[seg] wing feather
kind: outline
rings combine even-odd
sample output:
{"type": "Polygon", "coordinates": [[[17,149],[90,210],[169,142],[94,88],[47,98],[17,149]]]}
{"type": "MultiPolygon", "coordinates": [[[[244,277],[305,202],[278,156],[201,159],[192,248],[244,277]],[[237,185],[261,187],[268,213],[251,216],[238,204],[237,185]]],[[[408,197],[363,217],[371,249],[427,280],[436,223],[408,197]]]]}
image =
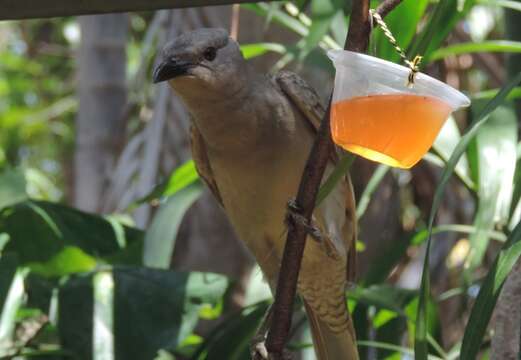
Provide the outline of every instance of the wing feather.
{"type": "Polygon", "coordinates": [[[191,125],[190,131],[190,135],[192,154],[196,169],[200,177],[206,184],[220,205],[224,208],[223,202],[216,182],[214,178],[212,169],[208,158],[206,146],[203,138],[199,131],[195,125],[191,125]]]}
{"type": "MultiPolygon", "coordinates": [[[[289,71],[281,71],[275,77],[275,81],[284,94],[288,97],[294,106],[302,113],[312,129],[316,133],[326,111],[318,95],[313,88],[308,85],[301,77],[294,73],[289,71]]],[[[344,240],[349,247],[348,258],[347,279],[354,282],[356,262],[356,255],[355,244],[357,231],[356,226],[356,210],[352,186],[349,176],[346,176],[344,180],[348,189],[346,199],[346,220],[348,224],[345,228],[345,236],[344,240]]],[[[331,159],[334,164],[338,161],[338,154],[343,151],[334,145],[331,146],[331,159]]]]}

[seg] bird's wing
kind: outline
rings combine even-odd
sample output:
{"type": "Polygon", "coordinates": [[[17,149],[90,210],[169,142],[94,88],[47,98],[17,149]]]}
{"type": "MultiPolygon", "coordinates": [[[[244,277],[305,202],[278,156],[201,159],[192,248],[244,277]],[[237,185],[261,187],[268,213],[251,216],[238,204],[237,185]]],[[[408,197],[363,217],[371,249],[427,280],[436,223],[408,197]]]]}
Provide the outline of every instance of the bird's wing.
{"type": "Polygon", "coordinates": [[[222,207],[224,207],[223,202],[213,175],[213,172],[208,158],[206,146],[203,138],[198,129],[192,124],[190,130],[190,135],[192,155],[195,165],[197,171],[202,180],[204,181],[216,199],[222,207]]]}
{"type": "MultiPolygon", "coordinates": [[[[288,97],[294,106],[300,111],[316,133],[319,127],[326,110],[322,104],[320,98],[313,88],[308,85],[303,79],[293,72],[287,71],[280,71],[275,77],[275,81],[284,94],[288,97]]],[[[348,258],[348,279],[352,281],[354,277],[355,259],[354,241],[356,240],[356,210],[352,186],[348,175],[345,179],[347,185],[346,212],[346,219],[349,225],[345,232],[344,241],[349,249],[348,258]]],[[[338,159],[338,154],[343,151],[332,144],[331,153],[331,159],[335,164],[338,159]]]]}
{"type": "MultiPolygon", "coordinates": [[[[298,75],[289,71],[280,71],[275,77],[275,81],[283,92],[304,116],[315,133],[317,132],[326,111],[316,91],[310,86],[298,75]]],[[[333,145],[332,145],[330,151],[331,159],[335,164],[338,160],[338,155],[344,151],[333,145]]]]}

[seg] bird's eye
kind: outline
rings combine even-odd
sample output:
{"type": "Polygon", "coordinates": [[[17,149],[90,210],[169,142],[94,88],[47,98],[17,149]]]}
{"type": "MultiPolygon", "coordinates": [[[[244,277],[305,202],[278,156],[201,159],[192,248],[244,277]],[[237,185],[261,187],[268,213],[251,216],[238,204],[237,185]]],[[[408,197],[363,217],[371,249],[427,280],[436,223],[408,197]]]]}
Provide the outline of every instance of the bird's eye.
{"type": "Polygon", "coordinates": [[[204,51],[203,55],[205,59],[209,61],[213,61],[216,57],[217,53],[217,49],[214,47],[209,47],[204,51]]]}

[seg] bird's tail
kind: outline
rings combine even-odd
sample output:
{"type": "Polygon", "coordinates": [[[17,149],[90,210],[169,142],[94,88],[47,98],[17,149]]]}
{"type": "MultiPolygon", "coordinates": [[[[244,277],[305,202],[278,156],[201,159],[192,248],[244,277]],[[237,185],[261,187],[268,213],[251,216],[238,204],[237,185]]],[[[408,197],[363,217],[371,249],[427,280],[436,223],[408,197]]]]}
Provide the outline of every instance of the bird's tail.
{"type": "Polygon", "coordinates": [[[304,301],[305,307],[309,322],[317,360],[359,360],[354,329],[350,317],[346,327],[341,330],[337,330],[333,331],[324,321],[320,320],[316,313],[304,301]]]}

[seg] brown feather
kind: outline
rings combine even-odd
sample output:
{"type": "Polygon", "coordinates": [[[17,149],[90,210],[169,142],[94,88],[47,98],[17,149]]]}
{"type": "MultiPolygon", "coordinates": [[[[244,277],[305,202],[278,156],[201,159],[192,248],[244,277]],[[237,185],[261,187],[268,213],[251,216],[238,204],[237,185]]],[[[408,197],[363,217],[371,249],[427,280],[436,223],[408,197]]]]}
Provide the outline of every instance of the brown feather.
{"type": "MultiPolygon", "coordinates": [[[[316,133],[319,127],[326,110],[322,104],[320,98],[313,88],[308,85],[299,75],[289,71],[281,71],[275,77],[275,82],[286,96],[290,99],[292,103],[304,116],[303,116],[309,123],[311,129],[316,133]]],[[[346,199],[346,216],[351,223],[351,228],[346,232],[344,241],[349,243],[349,249],[347,269],[347,277],[348,281],[354,282],[356,275],[356,253],[355,244],[357,231],[356,210],[352,186],[349,176],[345,176],[345,181],[350,190],[346,199]]],[[[338,161],[338,155],[344,151],[332,144],[331,151],[331,160],[335,165],[338,161]]]]}
{"type": "Polygon", "coordinates": [[[207,154],[206,146],[204,140],[196,126],[192,124],[190,128],[190,135],[192,155],[196,169],[200,177],[206,184],[220,205],[224,208],[223,202],[218,188],[214,178],[212,169],[207,154]]]}

